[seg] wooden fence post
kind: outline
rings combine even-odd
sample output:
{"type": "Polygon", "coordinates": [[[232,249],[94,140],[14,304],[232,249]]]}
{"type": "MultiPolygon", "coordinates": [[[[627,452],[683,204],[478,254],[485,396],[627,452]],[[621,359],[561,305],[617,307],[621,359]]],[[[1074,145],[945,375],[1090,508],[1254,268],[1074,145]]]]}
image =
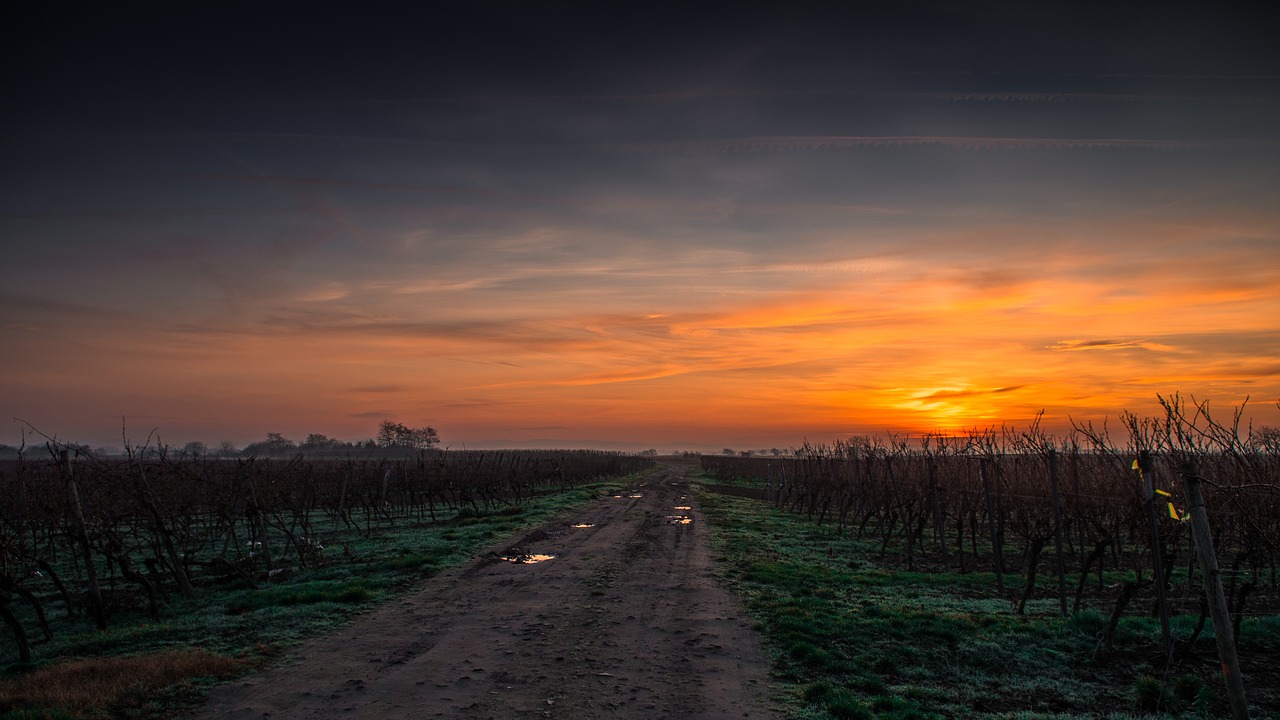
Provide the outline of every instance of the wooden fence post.
{"type": "Polygon", "coordinates": [[[1212,536],[1199,479],[1194,463],[1188,462],[1180,468],[1189,505],[1188,512],[1191,519],[1194,540],[1204,583],[1224,678],[1226,682],[1233,720],[1247,720],[1248,714],[1243,682],[1233,631],[1222,585],[1220,572],[1213,546],[1212,536]]]}

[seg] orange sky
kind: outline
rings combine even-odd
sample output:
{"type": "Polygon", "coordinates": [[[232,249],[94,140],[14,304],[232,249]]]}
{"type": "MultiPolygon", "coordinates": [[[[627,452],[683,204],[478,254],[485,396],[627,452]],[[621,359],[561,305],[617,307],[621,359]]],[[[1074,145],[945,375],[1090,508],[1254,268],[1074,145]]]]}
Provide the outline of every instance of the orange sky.
{"type": "Polygon", "coordinates": [[[1238,16],[1173,8],[1194,18],[1094,17],[1069,4],[1012,6],[990,15],[906,4],[869,19],[741,14],[654,24],[647,33],[585,27],[541,11],[498,18],[457,8],[452,22],[371,27],[360,13],[308,26],[311,34],[275,33],[268,15],[250,32],[233,17],[103,15],[88,35],[59,18],[34,26],[4,125],[6,160],[0,168],[0,443],[16,444],[29,427],[74,442],[120,447],[122,418],[135,444],[155,428],[164,442],[253,442],[274,431],[299,441],[313,431],[348,441],[370,437],[382,419],[436,427],[446,446],[780,448],[867,433],[948,431],[1030,421],[1041,409],[1050,430],[1127,411],[1155,415],[1157,393],[1208,399],[1225,416],[1249,396],[1252,420],[1280,424],[1280,91],[1273,40],[1238,16]]]}
{"type": "MultiPolygon", "coordinates": [[[[1056,227],[1053,248],[1024,247],[1010,238],[1035,235],[1035,227],[971,227],[963,235],[984,237],[985,248],[938,229],[906,241],[914,251],[773,263],[742,258],[667,256],[653,269],[628,258],[540,269],[568,287],[564,293],[512,292],[502,271],[481,264],[452,273],[452,282],[410,289],[393,277],[295,282],[269,291],[268,311],[249,321],[197,313],[185,318],[159,307],[109,313],[70,306],[32,310],[65,323],[7,323],[10,367],[22,368],[23,384],[7,392],[22,418],[46,433],[92,435],[92,442],[110,444],[124,415],[135,442],[155,427],[167,442],[232,440],[240,444],[274,431],[299,440],[311,431],[351,440],[369,436],[381,417],[434,426],[450,446],[498,441],[632,442],[669,448],[682,441],[699,446],[781,447],[869,432],[923,432],[1026,422],[1043,408],[1049,427],[1130,411],[1152,415],[1157,394],[1193,394],[1225,412],[1249,395],[1260,423],[1278,424],[1274,401],[1280,394],[1276,245],[1263,240],[1278,218],[1265,215],[1226,226],[1194,217],[1173,228],[1147,222],[1056,227]]],[[[571,238],[550,232],[521,240],[521,253],[548,253],[571,238]]]]}

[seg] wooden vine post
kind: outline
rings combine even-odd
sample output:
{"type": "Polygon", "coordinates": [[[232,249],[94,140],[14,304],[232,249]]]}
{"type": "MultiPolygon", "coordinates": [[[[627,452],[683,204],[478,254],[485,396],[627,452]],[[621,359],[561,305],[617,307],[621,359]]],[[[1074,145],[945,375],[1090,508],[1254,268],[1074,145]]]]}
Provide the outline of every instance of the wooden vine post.
{"type": "Polygon", "coordinates": [[[1066,581],[1065,582],[1066,570],[1064,551],[1062,508],[1057,476],[1057,458],[1056,451],[1050,447],[1047,452],[1047,461],[1054,513],[1054,527],[1056,562],[1058,581],[1058,591],[1060,603],[1060,612],[1064,617],[1068,615],[1066,581]]]}
{"type": "Polygon", "coordinates": [[[75,524],[76,539],[81,544],[86,570],[90,610],[94,617],[97,629],[104,632],[107,628],[106,615],[91,546],[88,535],[69,453],[67,450],[60,450],[59,459],[68,491],[72,514],[75,524]]]}
{"type": "Polygon", "coordinates": [[[1215,637],[1231,707],[1233,720],[1248,720],[1248,714],[1243,682],[1234,636],[1221,579],[1221,575],[1213,545],[1212,535],[1199,478],[1194,463],[1187,462],[1180,469],[1189,506],[1187,511],[1191,521],[1195,547],[1204,581],[1205,591],[1213,624],[1215,637]]]}
{"type": "Polygon", "coordinates": [[[1002,543],[997,533],[995,513],[992,500],[988,470],[988,458],[980,458],[980,475],[987,512],[989,531],[993,547],[994,563],[998,593],[1004,597],[1002,543]]]}
{"type": "Polygon", "coordinates": [[[337,510],[334,521],[333,531],[336,533],[339,527],[340,522],[344,519],[346,500],[348,489],[352,479],[352,462],[349,452],[346,461],[346,468],[341,485],[337,510]]]}
{"type": "MultiPolygon", "coordinates": [[[[269,573],[274,568],[264,515],[264,511],[259,505],[253,480],[254,462],[256,458],[251,458],[246,462],[239,463],[238,470],[248,488],[250,535],[253,542],[261,544],[261,554],[265,567],[269,573]]],[[[250,552],[257,552],[256,544],[250,552]]]]}
{"type": "Polygon", "coordinates": [[[173,570],[173,576],[182,595],[189,599],[194,599],[195,593],[185,569],[184,559],[177,549],[171,532],[168,528],[147,482],[145,474],[140,464],[131,464],[131,468],[143,507],[151,514],[154,525],[154,531],[161,539],[173,570]]]}
{"type": "Polygon", "coordinates": [[[938,544],[942,562],[944,566],[949,564],[949,560],[938,487],[938,481],[934,458],[930,456],[925,458],[929,480],[935,537],[938,544]]]}
{"type": "Polygon", "coordinates": [[[1171,667],[1173,658],[1173,647],[1166,588],[1166,577],[1163,566],[1163,550],[1154,499],[1155,496],[1150,451],[1141,451],[1138,460],[1139,472],[1144,484],[1144,497],[1148,512],[1152,544],[1154,580],[1157,593],[1157,602],[1161,623],[1166,665],[1171,667]]]}

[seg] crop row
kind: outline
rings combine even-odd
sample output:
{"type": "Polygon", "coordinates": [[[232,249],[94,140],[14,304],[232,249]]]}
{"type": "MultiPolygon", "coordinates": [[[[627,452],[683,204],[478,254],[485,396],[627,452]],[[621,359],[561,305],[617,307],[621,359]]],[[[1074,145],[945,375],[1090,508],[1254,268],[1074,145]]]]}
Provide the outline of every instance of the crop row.
{"type": "MultiPolygon", "coordinates": [[[[1204,595],[1185,491],[1186,476],[1202,480],[1213,542],[1226,585],[1225,593],[1237,632],[1246,607],[1276,613],[1280,564],[1280,446],[1257,442],[1237,427],[1216,425],[1203,411],[1190,416],[1174,401],[1164,419],[1123,418],[1129,441],[1120,444],[1090,426],[1078,427],[1065,438],[1050,437],[1039,430],[975,430],[957,437],[892,438],[887,442],[861,438],[819,447],[806,446],[792,458],[703,456],[703,468],[722,483],[749,483],[762,498],[819,523],[830,523],[911,569],[993,572],[997,591],[1021,614],[1031,599],[1050,600],[1064,616],[1099,598],[1112,608],[1110,630],[1099,641],[1099,653],[1109,652],[1116,621],[1137,598],[1149,597],[1166,620],[1175,599],[1195,605],[1204,595]],[[1040,576],[1057,577],[1052,591],[1040,576]]],[[[1201,629],[1208,614],[1204,601],[1199,602],[1201,629]]]]}
{"type": "Polygon", "coordinates": [[[108,625],[109,603],[104,599],[99,575],[118,576],[144,598],[155,617],[159,602],[171,592],[193,597],[203,584],[231,580],[252,585],[274,579],[299,568],[325,563],[328,539],[349,532],[369,533],[397,523],[434,522],[515,508],[534,495],[561,491],[603,477],[629,474],[650,463],[646,459],[591,451],[533,451],[497,452],[428,450],[398,457],[350,457],[330,460],[253,458],[229,460],[150,453],[112,460],[51,447],[43,459],[22,458],[0,465],[0,615],[18,641],[20,656],[27,657],[25,632],[10,604],[19,598],[31,607],[46,638],[50,633],[44,606],[52,599],[59,600],[68,614],[86,612],[102,630],[108,625]]]}

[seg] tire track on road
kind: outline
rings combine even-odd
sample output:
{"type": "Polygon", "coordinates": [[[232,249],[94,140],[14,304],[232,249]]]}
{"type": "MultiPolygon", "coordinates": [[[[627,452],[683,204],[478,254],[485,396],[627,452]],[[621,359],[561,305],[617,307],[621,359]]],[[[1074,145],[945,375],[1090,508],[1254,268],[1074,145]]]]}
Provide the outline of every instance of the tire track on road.
{"type": "Polygon", "coordinates": [[[714,581],[708,535],[695,499],[688,492],[688,465],[665,463],[646,473],[631,490],[596,501],[572,517],[494,547],[469,565],[439,574],[410,596],[388,603],[340,631],[304,644],[285,663],[215,690],[195,716],[203,718],[497,718],[543,717],[570,720],[602,717],[764,718],[777,716],[768,699],[768,665],[758,639],[735,599],[714,581]],[[553,556],[543,562],[516,564],[499,558],[517,549],[527,555],[553,556]]]}

